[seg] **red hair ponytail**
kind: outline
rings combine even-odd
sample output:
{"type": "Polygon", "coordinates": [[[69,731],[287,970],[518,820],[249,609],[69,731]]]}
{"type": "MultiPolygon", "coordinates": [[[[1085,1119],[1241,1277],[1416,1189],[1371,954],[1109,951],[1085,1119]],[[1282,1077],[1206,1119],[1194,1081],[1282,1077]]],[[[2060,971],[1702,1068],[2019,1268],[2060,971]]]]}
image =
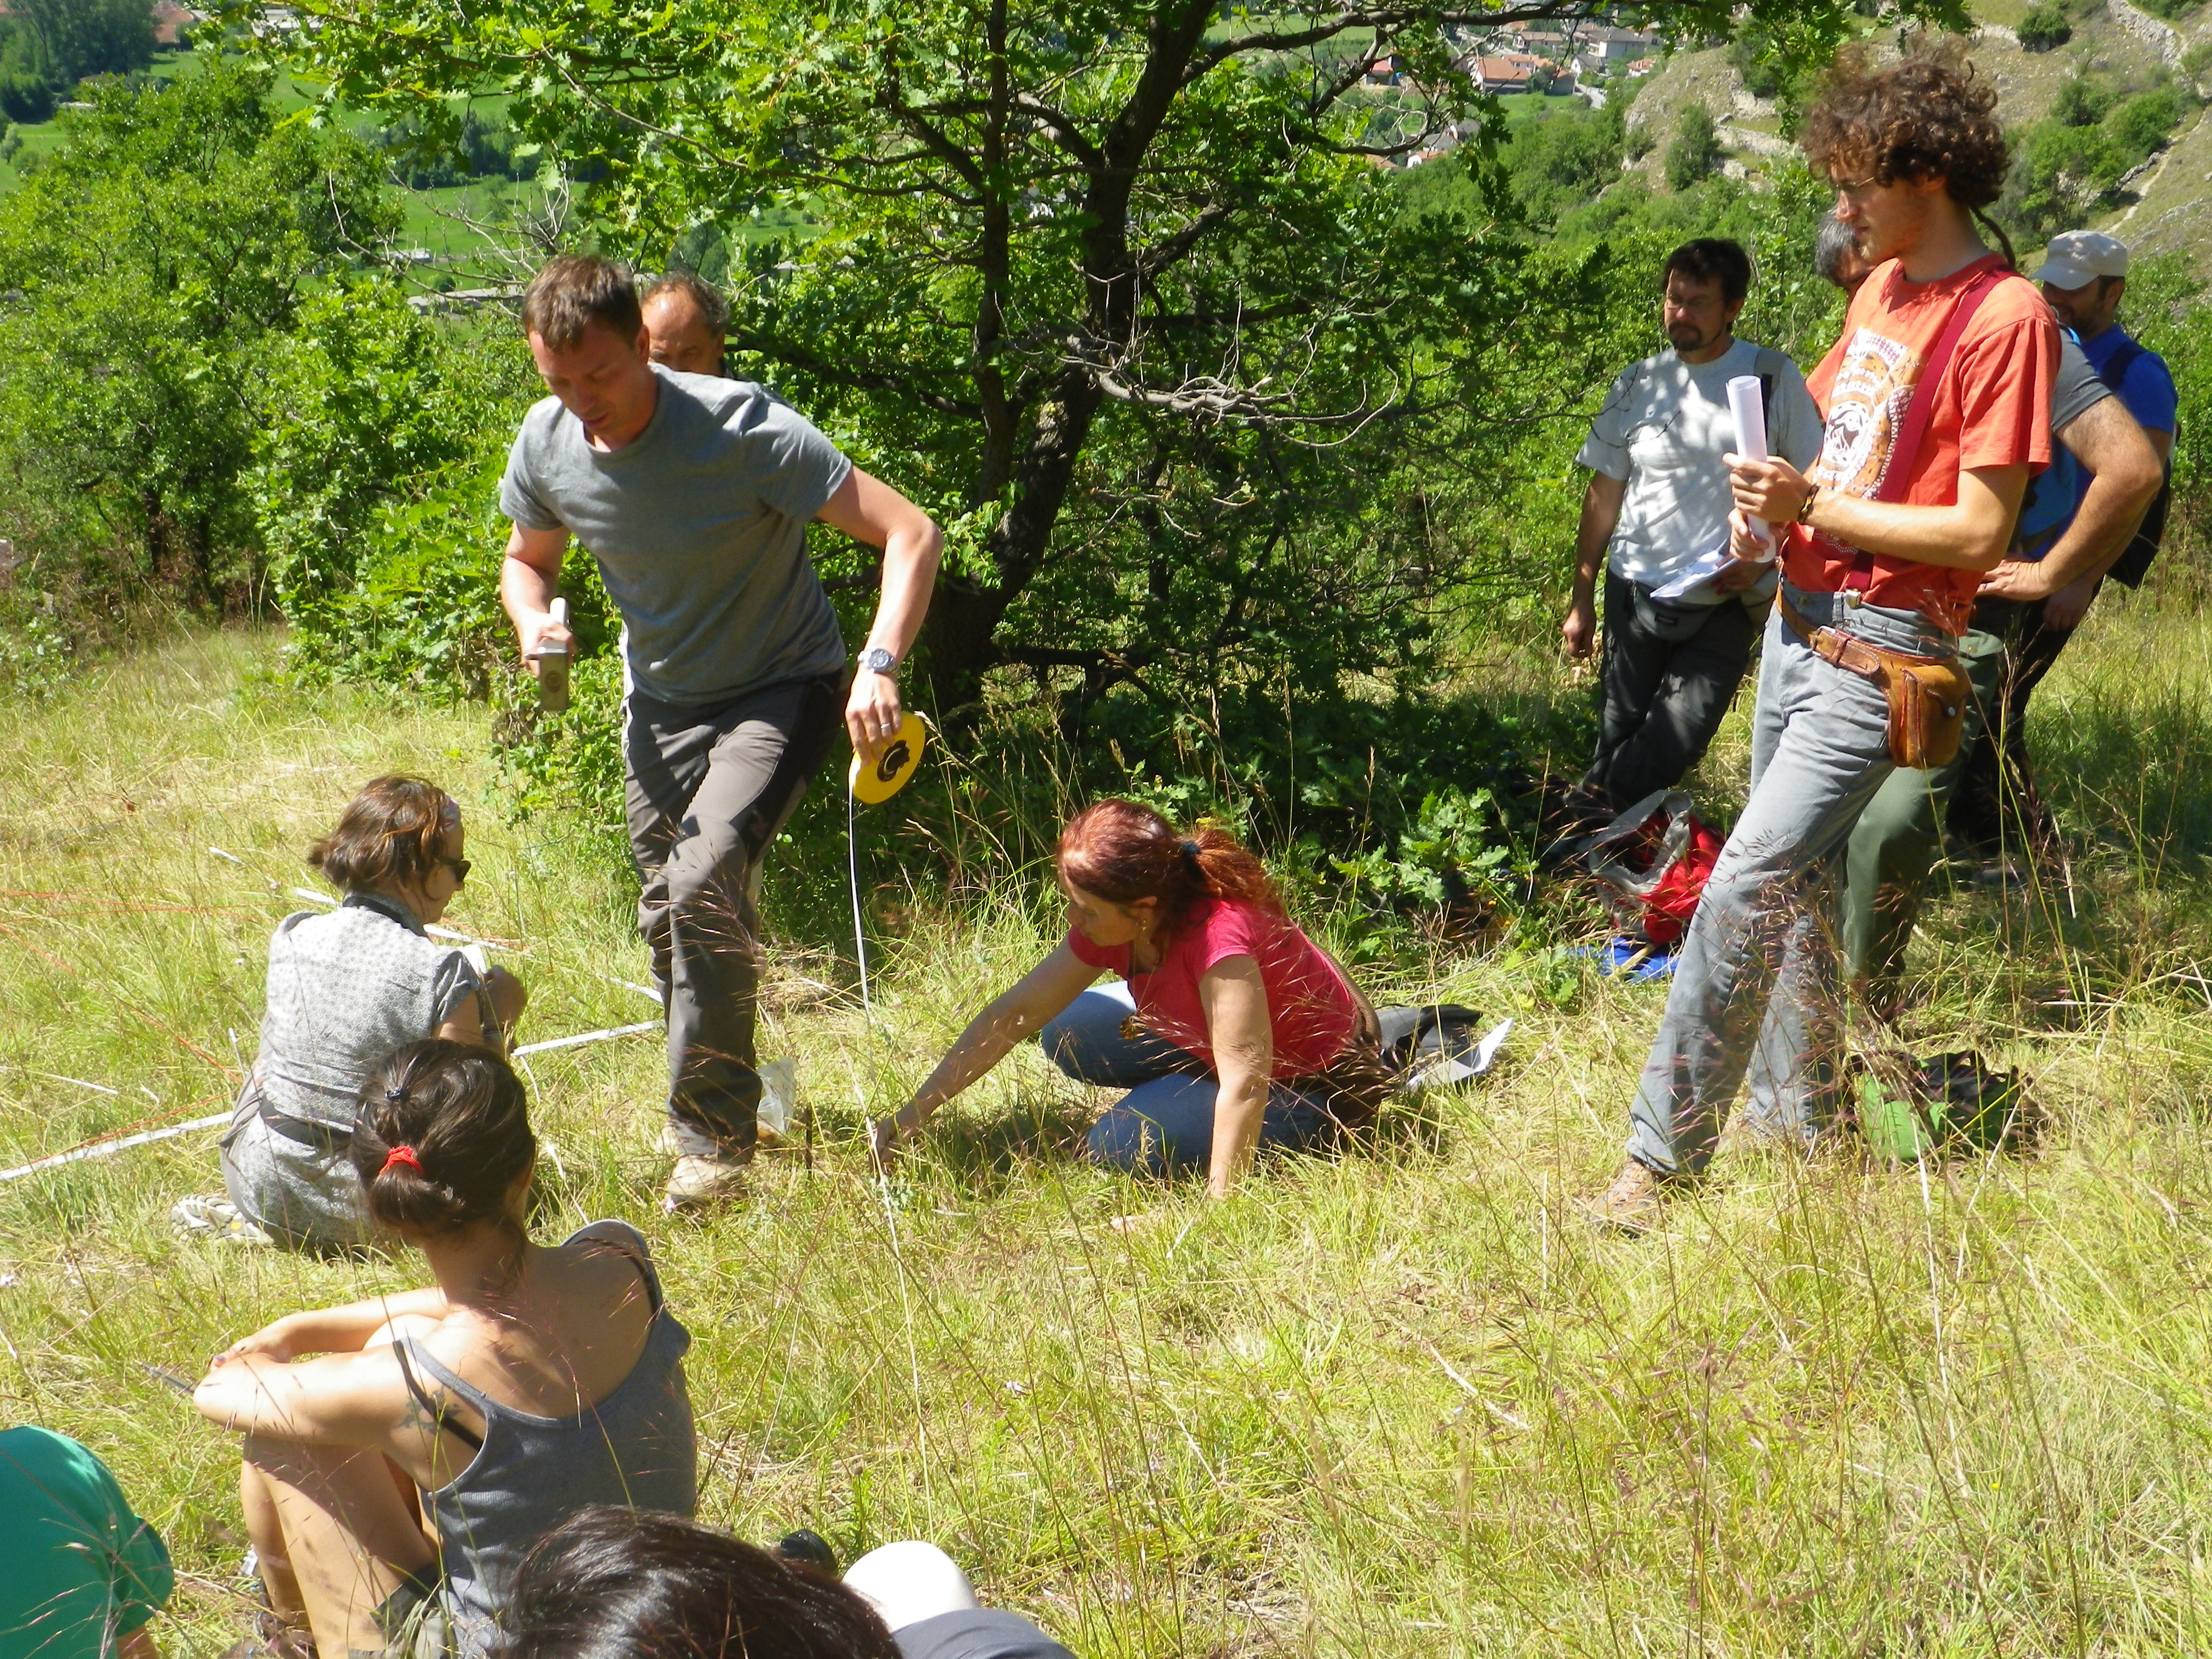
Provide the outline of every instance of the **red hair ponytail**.
{"type": "Polygon", "coordinates": [[[1126,905],[1148,897],[1158,901],[1162,927],[1171,933],[1192,902],[1203,898],[1241,901],[1279,917],[1285,910],[1274,884],[1259,860],[1226,833],[1208,824],[1182,835],[1158,811],[1126,799],[1109,799],[1085,809],[1070,820],[1060,838],[1055,860],[1059,873],[1072,885],[1114,903],[1126,905]]]}

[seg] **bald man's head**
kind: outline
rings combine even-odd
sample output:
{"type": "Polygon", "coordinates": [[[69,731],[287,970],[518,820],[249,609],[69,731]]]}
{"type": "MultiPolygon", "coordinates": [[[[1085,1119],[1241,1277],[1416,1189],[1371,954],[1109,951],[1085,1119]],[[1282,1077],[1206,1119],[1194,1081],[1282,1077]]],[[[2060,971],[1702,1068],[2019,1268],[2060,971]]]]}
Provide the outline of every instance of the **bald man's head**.
{"type": "Polygon", "coordinates": [[[709,376],[722,376],[728,307],[720,294],[709,285],[690,273],[673,273],[659,279],[647,292],[642,308],[653,361],[675,371],[709,376]]]}

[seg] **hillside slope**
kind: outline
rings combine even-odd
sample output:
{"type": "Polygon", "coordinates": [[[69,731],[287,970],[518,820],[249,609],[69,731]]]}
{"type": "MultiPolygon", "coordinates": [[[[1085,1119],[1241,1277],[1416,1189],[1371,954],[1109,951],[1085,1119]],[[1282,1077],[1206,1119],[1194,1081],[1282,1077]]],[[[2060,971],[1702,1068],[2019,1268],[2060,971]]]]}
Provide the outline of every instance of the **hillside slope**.
{"type": "MultiPolygon", "coordinates": [[[[1999,114],[2008,131],[2017,132],[2051,116],[2066,82],[2085,72],[2111,84],[2139,89],[2170,76],[2180,87],[2191,84],[2179,65],[2192,47],[2212,42],[2212,6],[2203,6],[2171,27],[2115,0],[2075,21],[2072,40],[2052,52],[2023,51],[2010,27],[2020,9],[1995,0],[1969,50],[1973,62],[1999,90],[1999,114]]],[[[1630,167],[1663,190],[1665,146],[1685,106],[1699,103],[1714,116],[1730,156],[1729,170],[1756,174],[1796,150],[1781,135],[1782,118],[1775,103],[1753,96],[1722,49],[1671,54],[1639,92],[1626,124],[1656,141],[1647,154],[1630,167]]],[[[2212,125],[2205,110],[2189,108],[2167,145],[2130,185],[2134,199],[2094,217],[2091,225],[2122,234],[2142,253],[2184,252],[2197,276],[2212,280],[2212,125]]],[[[2212,66],[2198,71],[2197,96],[2212,96],[2212,66]]],[[[1894,37],[1885,34],[1881,49],[1890,49],[1894,37]]]]}

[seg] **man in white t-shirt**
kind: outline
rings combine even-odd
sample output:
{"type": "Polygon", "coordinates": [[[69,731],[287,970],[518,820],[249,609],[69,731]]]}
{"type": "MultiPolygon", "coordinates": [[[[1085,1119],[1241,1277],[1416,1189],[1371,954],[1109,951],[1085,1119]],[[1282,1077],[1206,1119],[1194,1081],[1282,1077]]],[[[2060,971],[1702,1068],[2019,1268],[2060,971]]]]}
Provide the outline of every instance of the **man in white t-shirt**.
{"type": "Polygon", "coordinates": [[[1573,600],[1561,631],[1571,656],[1587,658],[1594,648],[1595,583],[1601,556],[1607,569],[1598,744],[1590,769],[1566,800],[1571,821],[1602,819],[1678,782],[1704,754],[1743,676],[1774,589],[1773,575],[1748,569],[1676,599],[1653,596],[1703,556],[1725,546],[1731,498],[1723,455],[1737,447],[1726,386],[1739,375],[1761,380],[1770,453],[1809,466],[1821,447],[1822,421],[1797,368],[1784,354],[1735,339],[1731,330],[1747,295],[1752,266],[1742,247],[1729,240],[1698,239],[1674,250],[1662,272],[1662,322],[1672,348],[1621,371],[1576,459],[1592,471],[1578,528],[1573,600]]]}

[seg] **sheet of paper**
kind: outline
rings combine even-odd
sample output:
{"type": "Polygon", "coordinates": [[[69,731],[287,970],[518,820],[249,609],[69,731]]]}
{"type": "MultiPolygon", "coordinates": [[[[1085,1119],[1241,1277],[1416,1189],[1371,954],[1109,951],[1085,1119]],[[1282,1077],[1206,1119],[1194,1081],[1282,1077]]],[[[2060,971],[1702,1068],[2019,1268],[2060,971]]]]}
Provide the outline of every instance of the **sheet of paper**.
{"type": "Polygon", "coordinates": [[[1702,556],[1674,579],[1654,589],[1653,598],[1662,600],[1673,600],[1686,598],[1705,589],[1714,579],[1735,562],[1724,546],[1702,556]]]}

